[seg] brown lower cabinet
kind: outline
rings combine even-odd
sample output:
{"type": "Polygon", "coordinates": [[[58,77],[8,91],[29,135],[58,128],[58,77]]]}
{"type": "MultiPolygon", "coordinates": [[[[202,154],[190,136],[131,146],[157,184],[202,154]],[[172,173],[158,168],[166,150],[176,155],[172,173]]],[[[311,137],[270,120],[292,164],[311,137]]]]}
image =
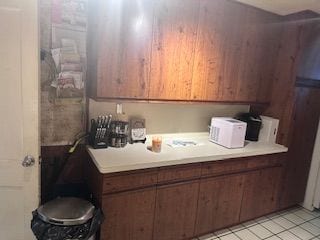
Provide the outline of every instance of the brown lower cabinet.
{"type": "Polygon", "coordinates": [[[244,189],[241,208],[240,221],[241,222],[265,215],[271,212],[273,212],[279,209],[279,197],[281,186],[280,182],[281,180],[281,175],[282,167],[275,167],[273,168],[256,171],[251,172],[244,174],[244,189]]]}
{"type": "Polygon", "coordinates": [[[102,209],[105,214],[105,221],[101,228],[101,239],[116,240],[132,240],[136,239],[143,240],[148,240],[152,239],[153,231],[154,207],[155,209],[156,189],[154,188],[146,188],[146,189],[135,191],[131,191],[103,196],[102,201],[102,209]]]}
{"type": "Polygon", "coordinates": [[[100,239],[105,240],[180,240],[189,239],[251,219],[279,210],[279,195],[283,161],[282,153],[262,156],[193,164],[120,173],[112,174],[103,174],[99,173],[92,161],[88,161],[87,174],[88,182],[98,203],[102,208],[106,218],[101,228],[100,239]]]}
{"type": "Polygon", "coordinates": [[[176,240],[189,239],[194,236],[194,230],[196,217],[198,197],[199,185],[199,180],[189,182],[163,186],[157,188],[157,196],[155,214],[155,220],[153,240],[176,240]]]}
{"type": "Polygon", "coordinates": [[[202,179],[200,183],[200,188],[199,195],[197,216],[195,236],[196,234],[197,236],[211,232],[214,229],[218,229],[238,223],[239,219],[242,195],[243,195],[243,187],[244,179],[243,175],[239,174],[240,175],[235,175],[202,179]]]}

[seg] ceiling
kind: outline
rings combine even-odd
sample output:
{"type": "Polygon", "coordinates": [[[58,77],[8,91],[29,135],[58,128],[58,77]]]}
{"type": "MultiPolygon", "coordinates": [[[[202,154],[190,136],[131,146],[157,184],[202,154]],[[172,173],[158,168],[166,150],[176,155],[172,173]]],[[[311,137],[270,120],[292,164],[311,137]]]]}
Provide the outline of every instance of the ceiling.
{"type": "Polygon", "coordinates": [[[281,15],[286,15],[306,10],[310,10],[315,12],[320,13],[320,0],[236,0],[236,1],[249,5],[265,10],[271,12],[281,15]]]}

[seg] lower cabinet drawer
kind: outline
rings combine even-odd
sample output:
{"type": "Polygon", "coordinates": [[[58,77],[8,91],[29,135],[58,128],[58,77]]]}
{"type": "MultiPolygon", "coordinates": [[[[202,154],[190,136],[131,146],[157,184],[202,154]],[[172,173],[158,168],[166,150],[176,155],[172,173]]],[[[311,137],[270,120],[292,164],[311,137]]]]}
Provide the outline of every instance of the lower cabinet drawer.
{"type": "Polygon", "coordinates": [[[105,175],[103,181],[103,194],[123,191],[147,187],[152,186],[157,184],[157,170],[141,170],[137,171],[124,173],[118,174],[120,175],[111,176],[105,175]]]}
{"type": "Polygon", "coordinates": [[[213,162],[205,163],[203,164],[202,173],[202,177],[215,176],[230,174],[243,171],[246,171],[247,167],[247,159],[245,158],[243,159],[236,159],[224,160],[213,162]]]}
{"type": "Polygon", "coordinates": [[[181,165],[160,168],[158,174],[158,184],[168,183],[172,183],[181,181],[185,181],[193,179],[200,178],[201,174],[201,163],[197,164],[196,162],[195,164],[181,165]]]}
{"type": "Polygon", "coordinates": [[[270,167],[281,166],[283,163],[283,159],[280,154],[273,154],[269,155],[265,155],[250,157],[232,159],[206,163],[203,164],[202,173],[203,177],[223,175],[237,173],[250,171],[258,169],[266,168],[270,167]]]}
{"type": "Polygon", "coordinates": [[[264,155],[252,157],[248,158],[247,162],[248,160],[247,166],[248,170],[252,170],[254,169],[270,167],[281,166],[283,165],[283,161],[284,159],[281,154],[272,154],[270,155],[264,155]]]}

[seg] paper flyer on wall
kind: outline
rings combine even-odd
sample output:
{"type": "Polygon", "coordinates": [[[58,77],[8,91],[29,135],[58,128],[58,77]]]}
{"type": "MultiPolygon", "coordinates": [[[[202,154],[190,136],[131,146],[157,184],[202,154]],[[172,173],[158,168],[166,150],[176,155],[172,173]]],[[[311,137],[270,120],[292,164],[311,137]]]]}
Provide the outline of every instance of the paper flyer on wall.
{"type": "Polygon", "coordinates": [[[87,0],[52,0],[52,57],[55,63],[58,73],[57,77],[54,82],[52,82],[51,86],[57,88],[57,97],[82,97],[84,94],[84,85],[86,65],[86,41],[87,19],[87,0]]]}
{"type": "Polygon", "coordinates": [[[60,25],[61,27],[63,26],[68,29],[72,29],[86,31],[87,25],[87,12],[88,4],[87,0],[52,0],[52,23],[60,25]]]}

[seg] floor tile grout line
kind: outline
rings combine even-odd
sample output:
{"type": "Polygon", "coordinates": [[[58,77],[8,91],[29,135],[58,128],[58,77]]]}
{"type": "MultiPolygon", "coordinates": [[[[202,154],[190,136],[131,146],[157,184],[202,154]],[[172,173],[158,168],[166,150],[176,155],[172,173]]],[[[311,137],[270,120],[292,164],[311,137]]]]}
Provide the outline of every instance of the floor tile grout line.
{"type": "MultiPolygon", "coordinates": [[[[305,221],[310,221],[316,219],[318,217],[314,217],[312,214],[313,218],[309,220],[304,219],[296,214],[294,213],[293,212],[294,215],[304,220],[305,221]]],[[[310,213],[310,215],[311,215],[311,214],[310,213]]]]}
{"type": "MultiPolygon", "coordinates": [[[[275,222],[271,219],[267,220],[270,221],[271,221],[276,224],[283,228],[284,230],[278,233],[281,233],[296,227],[300,225],[296,224],[285,218],[285,219],[290,222],[295,226],[288,228],[286,228],[275,222]]],[[[240,231],[244,229],[248,229],[249,227],[245,226],[242,227],[245,227],[237,230],[232,230],[230,231],[234,233],[240,231]]],[[[252,227],[258,225],[260,225],[266,229],[264,226],[259,223],[255,223],[257,224],[251,225],[249,226],[252,227]]],[[[271,232],[271,231],[267,229],[267,230],[271,232]]]]}
{"type": "MultiPolygon", "coordinates": [[[[253,234],[257,237],[258,237],[259,240],[262,239],[257,236],[247,228],[244,228],[253,234]]],[[[242,240],[247,240],[245,239],[244,239],[239,236],[235,234],[238,238],[242,240]]]]}
{"type": "MultiPolygon", "coordinates": [[[[288,231],[295,236],[300,239],[301,239],[301,238],[289,230],[292,230],[294,228],[299,227],[301,228],[312,235],[314,237],[311,239],[317,238],[317,236],[320,236],[320,233],[319,235],[315,235],[306,229],[305,229],[300,225],[304,225],[303,224],[308,222],[314,226],[320,229],[319,227],[314,224],[310,223],[312,222],[309,222],[317,218],[320,218],[320,217],[316,217],[312,219],[308,220],[303,219],[304,221],[303,223],[299,224],[297,224],[293,222],[286,218],[282,215],[282,217],[289,221],[295,225],[296,225],[296,226],[286,229],[285,230],[274,235],[272,236],[276,236],[280,238],[278,235],[284,232],[288,231]]],[[[278,224],[272,220],[273,219],[275,219],[274,218],[270,219],[270,220],[276,224],[278,224]]],[[[293,214],[302,219],[302,218],[297,215],[293,213],[293,214]]],[[[280,225],[282,227],[279,223],[278,225],[280,225]]],[[[272,237],[271,235],[270,237],[272,237]]]]}
{"type": "MultiPolygon", "coordinates": [[[[275,236],[280,233],[285,231],[285,230],[278,233],[274,233],[272,232],[268,229],[262,225],[260,223],[261,226],[273,234],[271,236],[266,238],[267,239],[273,236],[275,236]]],[[[283,228],[282,226],[274,222],[276,224],[282,227],[283,228]]]]}
{"type": "Polygon", "coordinates": [[[320,212],[317,210],[311,211],[307,209],[303,208],[302,209],[303,211],[312,215],[315,216],[315,212],[319,212],[318,213],[317,215],[319,215],[315,217],[320,217],[320,212]]]}
{"type": "MultiPolygon", "coordinates": [[[[292,229],[297,227],[301,225],[294,224],[296,225],[292,227],[284,230],[285,231],[282,231],[274,235],[278,235],[285,232],[289,232],[288,231],[293,234],[290,230],[292,230],[292,229]]],[[[300,237],[299,239],[301,239],[300,237]]],[[[288,219],[288,221],[289,221],[289,220],[288,219]]]]}
{"type": "Polygon", "coordinates": [[[306,231],[314,236],[317,236],[315,237],[320,236],[320,234],[316,235],[306,229],[302,227],[303,224],[308,223],[309,223],[317,228],[319,228],[320,230],[320,227],[319,227],[315,225],[310,222],[306,222],[300,225],[299,226],[306,231]]]}
{"type": "MultiPolygon", "coordinates": [[[[300,239],[301,239],[301,238],[297,236],[289,230],[293,230],[292,229],[297,227],[301,225],[297,224],[296,224],[292,222],[295,226],[292,227],[287,229],[283,227],[280,225],[280,226],[285,229],[284,230],[278,233],[276,233],[276,234],[267,229],[268,231],[272,233],[272,235],[266,238],[263,239],[267,239],[273,236],[275,236],[279,237],[278,235],[284,232],[287,232],[288,231],[300,239]]],[[[260,239],[262,239],[258,236],[247,227],[244,228],[248,230],[252,233],[260,239]]],[[[258,223],[249,227],[255,226],[259,224],[262,227],[266,229],[264,226],[258,223]]],[[[278,225],[276,222],[272,221],[273,222],[278,225]]],[[[290,220],[286,219],[287,220],[291,222],[290,220]]],[[[313,234],[309,232],[311,234],[314,236],[313,234]]],[[[242,230],[237,230],[240,231],[242,230]]]]}
{"type": "MultiPolygon", "coordinates": [[[[311,221],[315,220],[313,219],[309,221],[307,221],[307,222],[320,229],[320,227],[312,223],[311,221]]],[[[320,220],[320,217],[319,218],[320,220]]]]}
{"type": "MultiPolygon", "coordinates": [[[[260,239],[264,239],[266,238],[261,238],[251,230],[248,228],[247,230],[253,234],[260,239]]],[[[263,226],[260,225],[262,228],[263,226]]],[[[268,230],[267,230],[267,231],[271,232],[268,230]]],[[[272,236],[271,234],[270,238],[272,236]]],[[[259,223],[257,224],[259,225],[259,223]]]]}
{"type": "Polygon", "coordinates": [[[304,240],[298,236],[294,233],[290,231],[289,232],[298,238],[302,240],[304,240]]]}
{"type": "Polygon", "coordinates": [[[300,208],[294,209],[287,212],[282,213],[279,215],[283,215],[281,216],[288,214],[288,213],[292,213],[293,214],[299,218],[300,218],[305,221],[309,221],[319,217],[320,216],[316,216],[313,214],[308,210],[301,207],[300,208]],[[298,210],[300,210],[312,216],[313,218],[308,220],[304,219],[298,215],[294,213],[298,211],[298,210]]]}
{"type": "Polygon", "coordinates": [[[320,234],[315,234],[301,226],[307,223],[311,224],[314,228],[320,229],[320,227],[310,222],[316,219],[320,219],[320,215],[312,214],[308,210],[301,207],[296,207],[287,210],[265,216],[260,217],[256,219],[248,221],[233,227],[238,229],[234,229],[228,228],[220,230],[226,232],[219,236],[215,235],[216,240],[221,240],[224,236],[231,235],[235,236],[240,239],[244,240],[236,234],[238,232],[242,230],[247,230],[259,239],[268,239],[273,237],[277,237],[283,240],[279,235],[284,232],[288,232],[299,239],[304,240],[293,232],[291,230],[297,227],[299,227],[311,235],[313,236],[309,240],[317,239],[320,235],[320,234]],[[263,238],[260,237],[254,232],[249,228],[251,228],[258,225],[270,233],[271,235],[267,237],[263,238]],[[276,225],[280,227],[285,230],[276,233],[273,232],[263,225],[262,224],[267,222],[269,221],[276,225]],[[281,217],[293,225],[292,227],[288,228],[274,221],[274,219],[278,218],[281,217]],[[304,221],[298,224],[289,219],[284,216],[288,214],[292,214],[299,219],[304,221]],[[312,215],[312,218],[308,220],[304,219],[295,213],[300,210],[302,211],[311,217],[312,215]],[[247,224],[247,226],[244,225],[247,224]]]}
{"type": "MultiPolygon", "coordinates": [[[[291,222],[292,222],[292,223],[297,225],[302,224],[306,222],[308,221],[304,220],[301,218],[303,221],[302,223],[295,223],[289,219],[284,216],[282,216],[282,217],[291,222]]],[[[298,217],[298,216],[297,215],[297,217],[298,217]]],[[[299,216],[299,218],[300,218],[300,217],[299,216]]]]}

